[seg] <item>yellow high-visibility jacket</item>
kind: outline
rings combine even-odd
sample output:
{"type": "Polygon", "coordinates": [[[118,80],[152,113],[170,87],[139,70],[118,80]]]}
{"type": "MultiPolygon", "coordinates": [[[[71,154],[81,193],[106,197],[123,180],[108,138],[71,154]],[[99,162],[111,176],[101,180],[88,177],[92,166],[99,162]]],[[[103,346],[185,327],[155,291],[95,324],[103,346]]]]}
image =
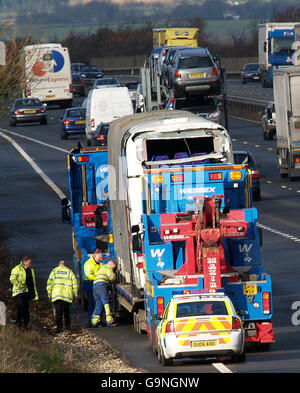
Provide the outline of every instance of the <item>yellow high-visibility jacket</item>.
{"type": "Polygon", "coordinates": [[[103,282],[109,285],[116,279],[116,275],[111,267],[105,264],[104,263],[98,271],[94,280],[94,284],[98,283],[99,282],[103,282]]]}
{"type": "Polygon", "coordinates": [[[58,266],[52,270],[47,281],[47,289],[48,297],[51,298],[51,301],[54,302],[57,300],[62,300],[67,302],[72,303],[73,299],[78,296],[78,285],[76,277],[72,270],[65,266],[58,266]]]}
{"type": "Polygon", "coordinates": [[[102,265],[102,262],[98,263],[96,263],[92,255],[85,263],[84,266],[84,270],[85,280],[92,281],[94,281],[96,275],[98,271],[102,265]]]}
{"type": "MultiPolygon", "coordinates": [[[[10,277],[10,281],[13,285],[12,291],[12,295],[13,297],[18,295],[21,293],[28,292],[28,289],[26,283],[26,270],[23,265],[22,260],[21,263],[13,268],[11,271],[10,277]]],[[[38,294],[36,284],[34,269],[30,268],[31,270],[34,287],[34,291],[35,295],[34,300],[38,300],[38,294]]]]}

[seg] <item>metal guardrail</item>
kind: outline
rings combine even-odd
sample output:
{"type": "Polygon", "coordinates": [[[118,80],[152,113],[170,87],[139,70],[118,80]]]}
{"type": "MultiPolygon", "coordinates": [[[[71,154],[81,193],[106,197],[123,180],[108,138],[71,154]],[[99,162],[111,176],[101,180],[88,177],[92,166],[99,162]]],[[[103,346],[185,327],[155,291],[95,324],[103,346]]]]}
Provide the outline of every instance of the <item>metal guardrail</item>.
{"type": "MultiPolygon", "coordinates": [[[[128,74],[133,75],[139,75],[139,71],[141,67],[125,67],[121,68],[120,67],[116,68],[104,68],[101,70],[105,71],[103,72],[112,75],[118,75],[116,74],[124,75],[128,74]]],[[[227,77],[229,78],[236,79],[240,79],[241,73],[240,71],[226,71],[227,77]]]]}
{"type": "Polygon", "coordinates": [[[261,116],[261,112],[264,110],[267,105],[269,101],[253,99],[251,98],[240,97],[234,96],[228,96],[227,99],[228,107],[230,111],[241,115],[245,115],[245,114],[249,115],[252,119],[259,120],[260,120],[261,116]]]}

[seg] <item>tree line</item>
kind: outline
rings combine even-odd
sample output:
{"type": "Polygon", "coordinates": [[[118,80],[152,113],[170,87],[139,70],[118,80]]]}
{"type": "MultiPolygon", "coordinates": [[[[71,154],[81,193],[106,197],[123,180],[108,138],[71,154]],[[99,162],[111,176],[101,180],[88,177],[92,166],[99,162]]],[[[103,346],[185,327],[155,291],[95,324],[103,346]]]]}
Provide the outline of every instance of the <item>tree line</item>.
{"type": "MultiPolygon", "coordinates": [[[[137,28],[130,26],[120,26],[116,29],[111,29],[106,27],[98,29],[95,33],[87,35],[71,32],[62,42],[63,45],[68,47],[70,52],[71,57],[74,62],[84,62],[89,63],[90,59],[95,57],[118,56],[149,55],[153,48],[152,33],[153,24],[149,23],[143,27],[137,28]]],[[[208,47],[212,54],[217,54],[222,57],[253,57],[257,56],[258,41],[258,20],[254,19],[250,22],[248,28],[241,33],[232,35],[232,40],[228,43],[213,39],[206,33],[205,28],[207,23],[204,18],[197,17],[193,17],[184,22],[167,22],[164,27],[197,27],[199,30],[199,46],[208,47]]],[[[289,7],[285,12],[281,12],[275,15],[272,20],[279,22],[285,21],[286,22],[300,20],[300,7],[289,7]]]]}

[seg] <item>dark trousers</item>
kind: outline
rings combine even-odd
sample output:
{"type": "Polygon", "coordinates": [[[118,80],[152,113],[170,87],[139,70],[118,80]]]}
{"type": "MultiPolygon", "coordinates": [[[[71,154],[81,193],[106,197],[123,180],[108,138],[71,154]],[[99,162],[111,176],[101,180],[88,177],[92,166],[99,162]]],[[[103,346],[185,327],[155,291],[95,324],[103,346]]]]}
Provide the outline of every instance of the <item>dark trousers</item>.
{"type": "Polygon", "coordinates": [[[93,281],[88,280],[84,280],[83,283],[83,290],[87,293],[88,301],[88,314],[89,320],[90,322],[94,311],[95,305],[95,301],[93,293],[93,281]]]}
{"type": "Polygon", "coordinates": [[[64,317],[66,329],[70,329],[70,303],[62,300],[57,300],[53,303],[55,307],[55,311],[57,330],[62,332],[63,328],[63,317],[64,317]]]}
{"type": "Polygon", "coordinates": [[[14,297],[17,310],[16,322],[17,326],[22,326],[22,323],[24,326],[28,326],[30,319],[29,304],[29,300],[28,293],[21,293],[19,294],[14,297]]]}

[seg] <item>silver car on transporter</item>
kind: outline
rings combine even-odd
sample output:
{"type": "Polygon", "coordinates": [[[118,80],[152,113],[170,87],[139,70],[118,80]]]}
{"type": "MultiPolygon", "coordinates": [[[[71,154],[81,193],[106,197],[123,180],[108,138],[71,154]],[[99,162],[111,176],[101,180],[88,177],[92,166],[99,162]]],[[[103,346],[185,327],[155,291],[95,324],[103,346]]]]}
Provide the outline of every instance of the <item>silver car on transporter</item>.
{"type": "Polygon", "coordinates": [[[217,65],[207,48],[195,47],[197,48],[192,48],[178,49],[174,55],[171,63],[168,67],[168,71],[164,78],[168,78],[162,82],[170,88],[174,88],[174,97],[191,94],[207,94],[216,95],[220,94],[221,82],[220,72],[217,65]]]}

